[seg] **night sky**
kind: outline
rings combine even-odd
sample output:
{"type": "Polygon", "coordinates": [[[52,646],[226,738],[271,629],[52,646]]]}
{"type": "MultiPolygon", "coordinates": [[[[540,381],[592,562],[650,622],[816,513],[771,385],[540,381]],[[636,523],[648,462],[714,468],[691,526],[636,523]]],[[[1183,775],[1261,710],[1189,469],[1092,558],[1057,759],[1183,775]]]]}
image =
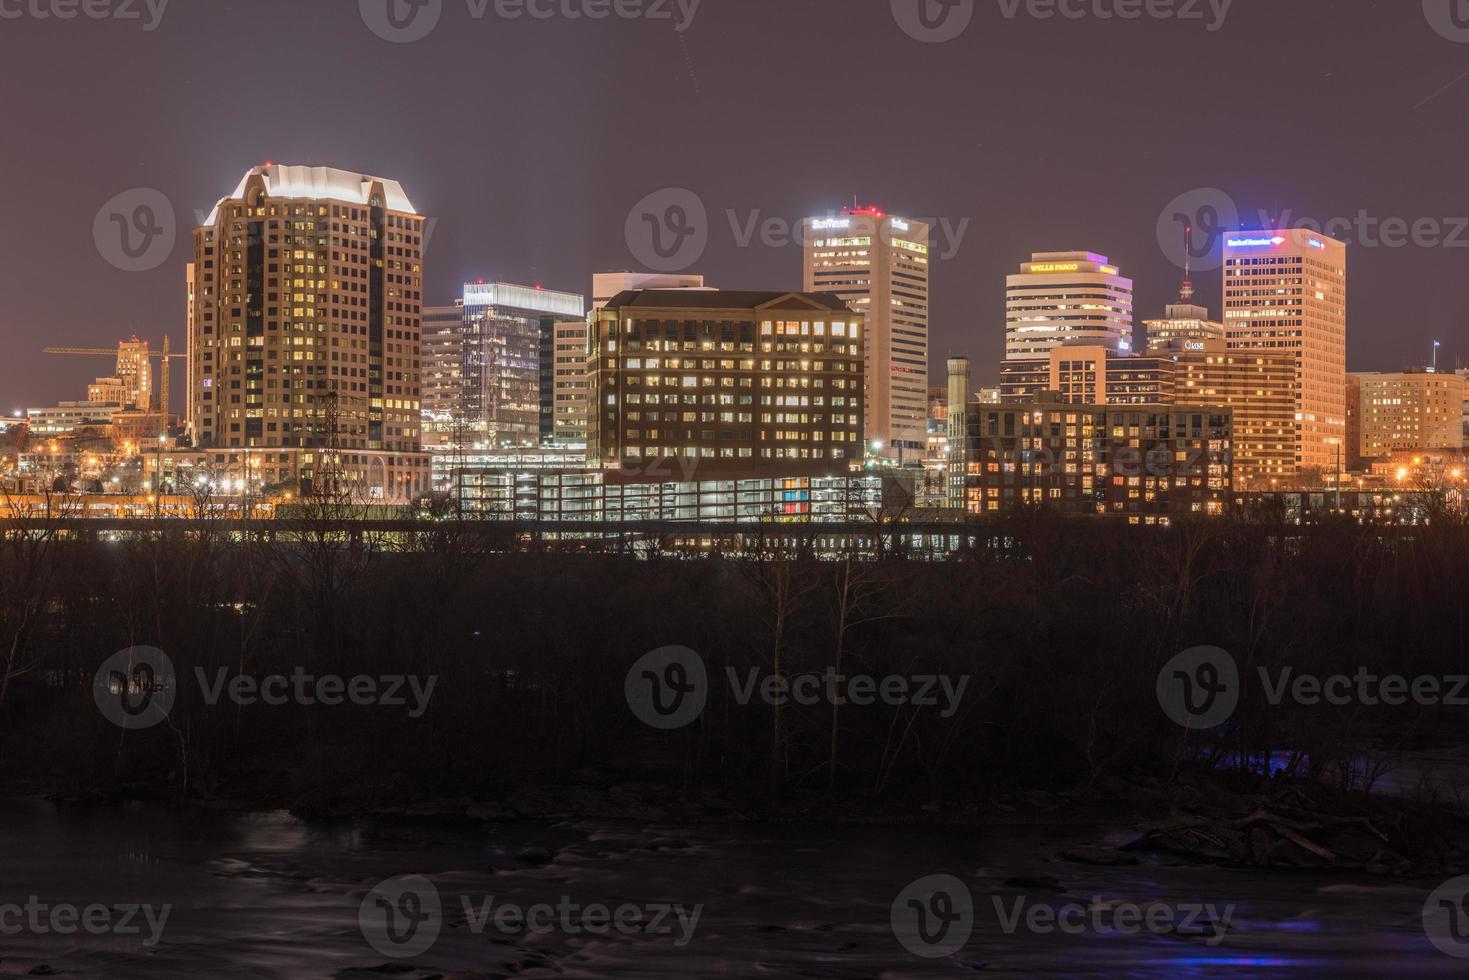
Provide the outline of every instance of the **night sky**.
{"type": "MultiPolygon", "coordinates": [[[[1354,246],[1350,253],[1350,369],[1391,369],[1426,360],[1437,337],[1448,363],[1469,353],[1469,131],[1469,31],[1435,30],[1419,0],[1236,0],[1219,31],[1198,20],[1040,19],[1003,13],[1016,0],[976,0],[968,29],[949,43],[922,43],[903,33],[888,0],[704,0],[682,34],[671,20],[503,19],[491,8],[475,20],[468,0],[444,0],[438,28],[416,43],[389,44],[368,29],[357,0],[171,0],[153,31],[145,0],[125,0],[140,19],[36,18],[54,0],[0,0],[0,208],[0,320],[7,343],[0,367],[0,411],[79,398],[106,361],[41,355],[44,344],[110,345],[129,333],[184,341],[184,271],[195,214],[232,190],[247,167],[268,161],[336,166],[399,179],[420,211],[437,219],[426,255],[428,304],[448,303],[465,278],[507,279],[590,294],[593,271],[638,267],[623,230],[633,204],[664,187],[692,189],[710,214],[709,247],[692,269],[722,288],[800,288],[799,249],[739,244],[725,212],[790,220],[839,208],[856,196],[899,214],[970,222],[956,256],[933,264],[932,347],[937,381],[947,354],[969,354],[981,379],[993,376],[1003,348],[1004,280],[1031,251],[1085,248],[1107,254],[1137,281],[1138,320],[1161,313],[1182,276],[1158,242],[1158,217],[1172,199],[1196,188],[1223,188],[1242,212],[1423,221],[1450,245],[1354,246]],[[150,272],[119,271],[95,244],[94,219],[113,195],[139,187],[158,190],[177,212],[177,245],[150,272]]],[[[1218,272],[1199,274],[1200,298],[1218,314],[1218,272]]]]}

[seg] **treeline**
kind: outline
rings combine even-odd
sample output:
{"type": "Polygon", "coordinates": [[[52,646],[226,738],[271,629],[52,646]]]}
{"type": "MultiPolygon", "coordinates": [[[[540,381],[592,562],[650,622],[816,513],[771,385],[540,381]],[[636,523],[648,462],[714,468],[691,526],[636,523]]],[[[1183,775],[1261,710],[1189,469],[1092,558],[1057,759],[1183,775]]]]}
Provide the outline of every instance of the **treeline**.
{"type": "Polygon", "coordinates": [[[1084,790],[1145,774],[1164,781],[1203,764],[1263,772],[1286,749],[1301,774],[1359,787],[1399,754],[1462,739],[1469,711],[1455,706],[1270,705],[1254,676],[1258,666],[1325,675],[1366,670],[1446,677],[1467,672],[1465,582],[1469,582],[1469,530],[1283,526],[1218,520],[1156,529],[1019,514],[985,527],[984,547],[940,563],[893,555],[878,561],[758,551],[716,559],[503,552],[492,539],[448,523],[389,550],[324,531],[296,541],[233,540],[203,524],[177,522],[144,539],[87,542],[44,531],[0,536],[0,790],[145,793],[172,798],[326,810],[438,800],[497,800],[528,787],[577,782],[593,771],[604,782],[657,783],[673,798],[831,794],[844,800],[978,806],[1020,790],[1084,790]],[[315,675],[437,678],[427,710],[411,718],[409,706],[208,703],[216,678],[315,675]],[[1209,733],[1185,733],[1160,708],[1156,678],[1175,653],[1203,644],[1230,651],[1245,678],[1244,702],[1227,724],[1209,733]],[[177,670],[177,700],[164,723],[142,730],[120,729],[94,703],[93,679],[107,657],[135,645],[163,649],[177,670]],[[643,723],[626,701],[628,670],[647,652],[671,645],[696,650],[708,670],[707,706],[692,724],[666,732],[643,723]],[[827,674],[948,679],[957,703],[933,687],[934,703],[767,704],[758,694],[741,704],[748,681],[827,674]]]}

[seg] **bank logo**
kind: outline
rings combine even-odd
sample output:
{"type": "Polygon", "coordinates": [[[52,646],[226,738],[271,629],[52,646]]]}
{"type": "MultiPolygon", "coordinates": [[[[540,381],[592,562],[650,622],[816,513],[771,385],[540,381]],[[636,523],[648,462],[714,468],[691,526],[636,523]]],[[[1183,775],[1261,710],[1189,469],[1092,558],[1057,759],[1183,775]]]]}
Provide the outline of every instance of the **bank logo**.
{"type": "Polygon", "coordinates": [[[951,875],[932,875],[915,881],[902,891],[891,907],[891,923],[894,934],[904,948],[918,957],[933,959],[954,955],[967,944],[973,932],[975,917],[972,893],[964,882],[951,875]]]}
{"type": "Polygon", "coordinates": [[[118,652],[106,659],[93,677],[93,695],[98,708],[109,721],[126,730],[142,730],[154,727],[167,718],[177,698],[177,679],[171,659],[160,649],[148,646],[136,646],[118,652]]]}
{"type": "Polygon", "coordinates": [[[951,41],[962,35],[971,23],[975,10],[975,0],[890,0],[894,19],[905,34],[917,41],[925,43],[943,43],[951,41]]]}
{"type": "Polygon", "coordinates": [[[411,43],[422,39],[427,36],[436,28],[443,13],[443,0],[359,0],[359,10],[364,23],[378,38],[391,43],[411,43]]]}
{"type": "Polygon", "coordinates": [[[1158,244],[1164,255],[1178,268],[1201,272],[1219,269],[1223,263],[1223,242],[1226,234],[1240,226],[1238,208],[1229,194],[1219,188],[1197,188],[1179,195],[1160,212],[1156,228],[1158,244]]]}
{"type": "Polygon", "coordinates": [[[666,188],[645,196],[631,209],[625,223],[625,239],[632,254],[642,265],[655,272],[672,273],[686,270],[699,261],[708,245],[710,226],[707,210],[699,196],[686,188],[666,188]]]}
{"type": "Polygon", "coordinates": [[[379,884],[364,898],[359,910],[359,929],[369,945],[381,955],[396,959],[406,959],[424,954],[436,943],[443,926],[443,908],[438,889],[424,876],[412,875],[390,879],[379,884]]]}
{"type": "Polygon", "coordinates": [[[1157,678],[1157,694],[1160,705],[1171,720],[1185,729],[1198,730],[1214,728],[1226,722],[1238,707],[1241,687],[1237,663],[1227,651],[1216,647],[1195,647],[1178,654],[1163,667],[1157,678]]]}
{"type": "Polygon", "coordinates": [[[707,703],[709,688],[707,668],[699,654],[685,647],[670,645],[647,653],[632,666],[625,679],[625,696],[632,713],[643,723],[660,730],[674,730],[687,727],[700,717],[707,703]]]}
{"type": "Polygon", "coordinates": [[[1460,43],[1469,42],[1469,0],[1423,0],[1423,8],[1426,19],[1436,32],[1448,40],[1460,43]]]}
{"type": "Polygon", "coordinates": [[[93,231],[94,243],[100,255],[112,266],[126,272],[146,272],[157,268],[172,256],[177,236],[177,222],[172,204],[164,194],[152,188],[135,188],[118,193],[101,207],[94,218],[93,231]]]}

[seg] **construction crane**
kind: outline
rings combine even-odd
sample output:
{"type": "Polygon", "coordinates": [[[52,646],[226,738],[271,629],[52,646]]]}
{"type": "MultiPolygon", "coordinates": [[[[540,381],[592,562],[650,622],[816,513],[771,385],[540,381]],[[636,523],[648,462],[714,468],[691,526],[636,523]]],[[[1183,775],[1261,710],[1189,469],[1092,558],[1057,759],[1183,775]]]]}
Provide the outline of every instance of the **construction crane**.
{"type": "MultiPolygon", "coordinates": [[[[187,355],[171,353],[171,341],[166,335],[163,339],[161,351],[149,351],[147,355],[151,360],[161,361],[161,376],[159,382],[159,436],[166,436],[170,411],[170,369],[172,361],[185,359],[187,355]]],[[[120,348],[60,347],[46,347],[43,352],[48,354],[117,357],[120,348]]],[[[149,411],[152,406],[138,406],[149,411]]]]}

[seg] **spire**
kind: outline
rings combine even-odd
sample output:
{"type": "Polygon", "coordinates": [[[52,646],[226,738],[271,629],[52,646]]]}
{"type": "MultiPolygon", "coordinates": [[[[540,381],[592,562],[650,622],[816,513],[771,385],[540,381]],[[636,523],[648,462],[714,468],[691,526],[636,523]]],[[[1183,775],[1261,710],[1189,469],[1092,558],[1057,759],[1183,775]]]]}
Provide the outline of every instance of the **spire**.
{"type": "Polygon", "coordinates": [[[1184,305],[1191,304],[1194,294],[1194,287],[1191,281],[1191,251],[1192,245],[1191,226],[1185,225],[1185,274],[1180,291],[1180,302],[1184,305]]]}

